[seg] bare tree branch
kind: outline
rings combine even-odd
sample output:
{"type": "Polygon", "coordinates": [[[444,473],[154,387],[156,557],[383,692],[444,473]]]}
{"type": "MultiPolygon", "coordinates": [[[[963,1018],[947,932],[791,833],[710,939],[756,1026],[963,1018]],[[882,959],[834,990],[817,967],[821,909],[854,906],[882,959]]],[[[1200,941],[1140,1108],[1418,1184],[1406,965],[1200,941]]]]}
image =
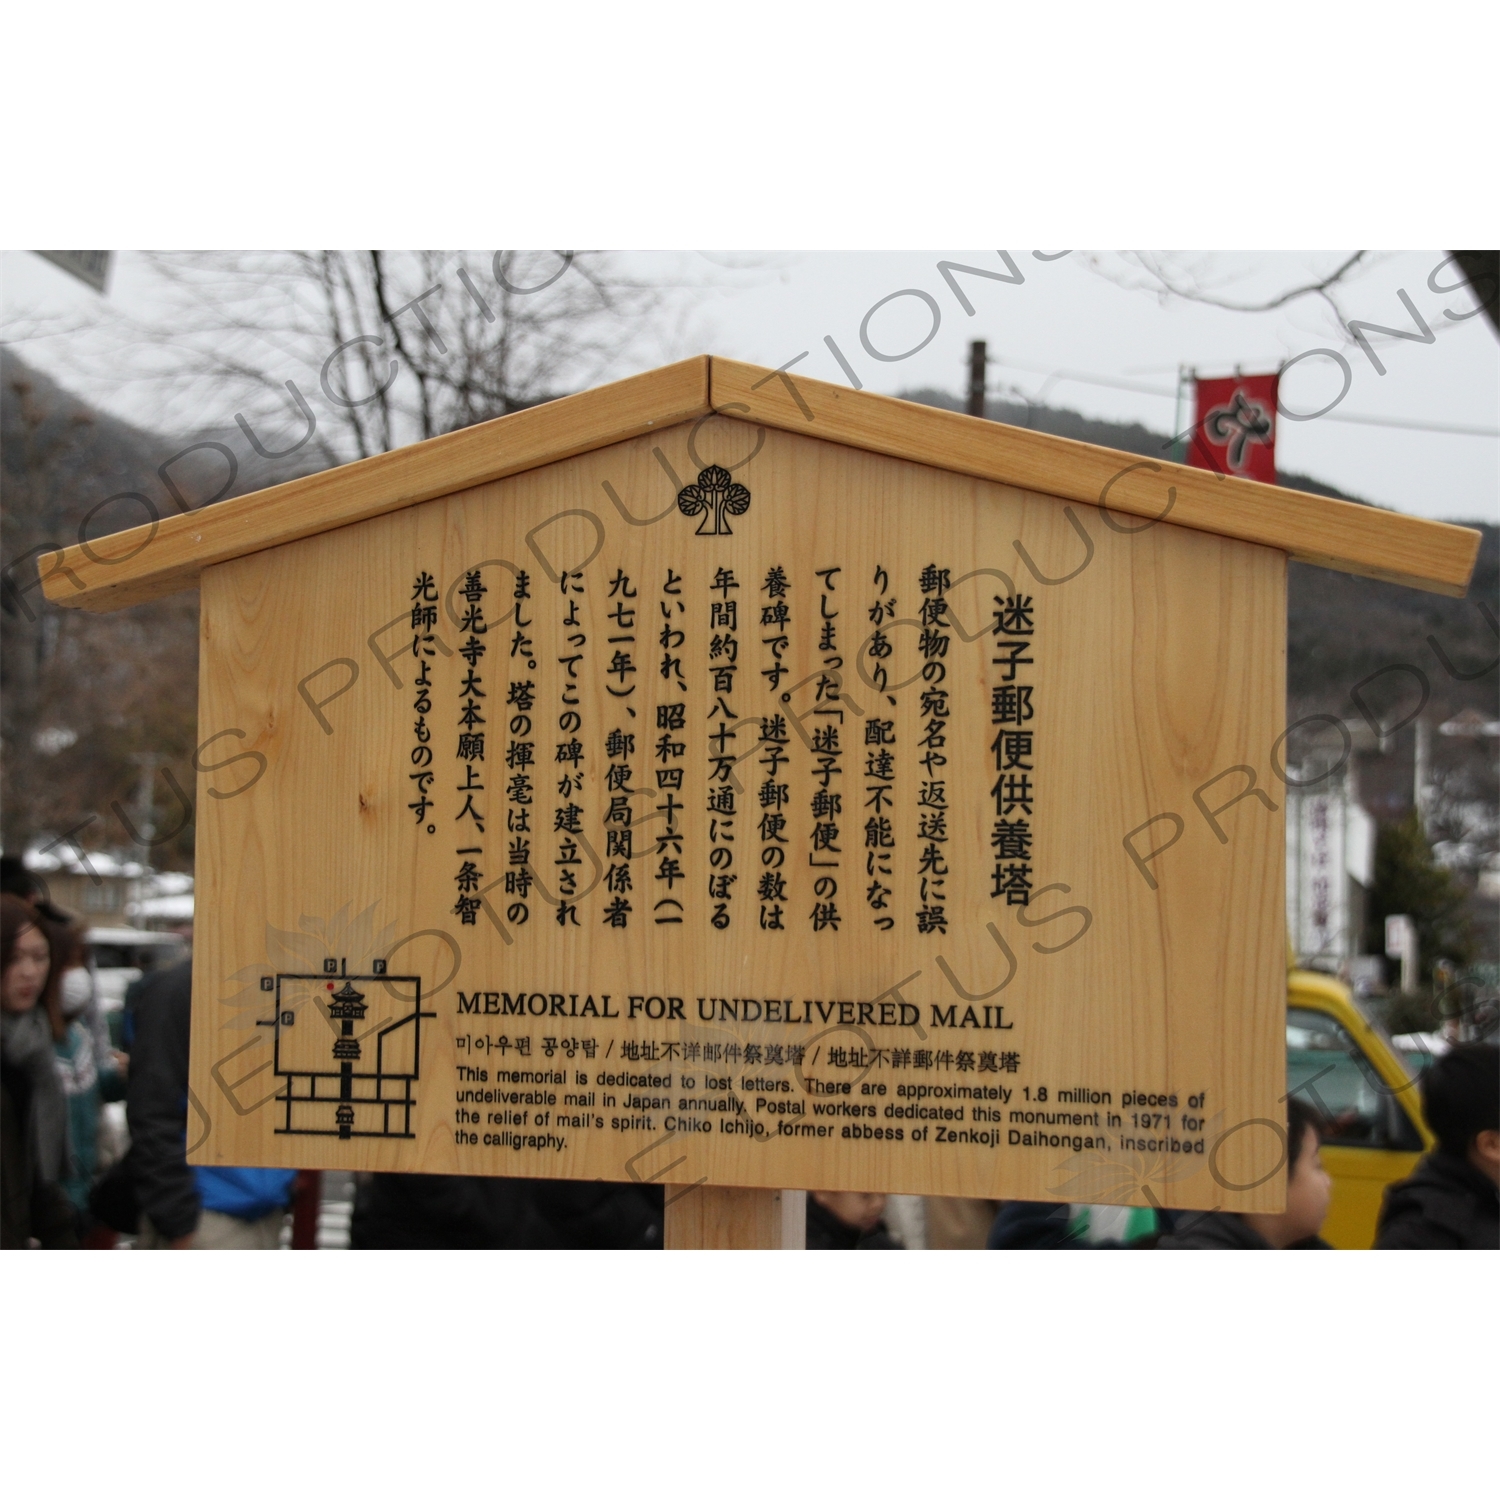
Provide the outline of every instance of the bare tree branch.
{"type": "Polygon", "coordinates": [[[1144,271],[1158,282],[1163,292],[1190,301],[1234,311],[1256,313],[1276,310],[1301,297],[1312,295],[1323,297],[1342,320],[1342,314],[1330,294],[1330,289],[1342,282],[1348,274],[1365,261],[1368,251],[1355,251],[1331,273],[1257,302],[1237,302],[1205,291],[1179,272],[1164,258],[1144,252],[1134,253],[1130,258],[1144,271]]]}
{"type": "Polygon", "coordinates": [[[150,315],[134,318],[111,306],[91,326],[88,355],[74,348],[82,385],[100,400],[129,385],[153,391],[158,427],[239,438],[238,417],[257,430],[300,434],[308,425],[298,395],[316,412],[316,428],[296,463],[325,464],[365,456],[517,410],[600,379],[638,342],[647,346],[655,335],[666,288],[619,273],[614,258],[599,252],[291,252],[156,253],[145,258],[161,285],[150,315]]]}
{"type": "MultiPolygon", "coordinates": [[[[1233,299],[1206,283],[1204,263],[1180,264],[1183,257],[1147,252],[1122,252],[1118,258],[1123,267],[1096,253],[1081,257],[1091,270],[1125,290],[1150,292],[1162,306],[1175,299],[1235,312],[1253,314],[1275,312],[1307,296],[1322,302],[1333,315],[1334,329],[1329,332],[1351,348],[1355,342],[1350,319],[1335,294],[1354,280],[1356,273],[1370,270],[1382,257],[1365,249],[1351,254],[1333,269],[1259,300],[1233,299]]],[[[1465,264],[1462,251],[1452,255],[1487,313],[1494,303],[1500,272],[1490,270],[1490,262],[1465,264]]],[[[1367,322],[1357,336],[1361,345],[1381,347],[1395,342],[1401,336],[1379,333],[1367,322]]],[[[1433,328],[1434,335],[1451,335],[1463,320],[1438,321],[1433,328]]],[[[1493,262],[1495,252],[1480,252],[1493,262]]],[[[1221,269],[1220,282],[1230,279],[1221,269]]]]}
{"type": "Polygon", "coordinates": [[[1318,276],[1258,302],[1232,299],[1206,286],[1194,271],[1178,265],[1169,257],[1146,251],[1132,251],[1121,258],[1147,276],[1146,283],[1109,269],[1100,254],[1084,258],[1091,270],[1128,291],[1149,291],[1163,304],[1176,297],[1211,308],[1222,308],[1229,312],[1274,312],[1304,297],[1316,297],[1329,305],[1342,330],[1347,320],[1334,295],[1334,289],[1347,283],[1356,271],[1370,267],[1370,251],[1357,251],[1325,276],[1318,276]]]}

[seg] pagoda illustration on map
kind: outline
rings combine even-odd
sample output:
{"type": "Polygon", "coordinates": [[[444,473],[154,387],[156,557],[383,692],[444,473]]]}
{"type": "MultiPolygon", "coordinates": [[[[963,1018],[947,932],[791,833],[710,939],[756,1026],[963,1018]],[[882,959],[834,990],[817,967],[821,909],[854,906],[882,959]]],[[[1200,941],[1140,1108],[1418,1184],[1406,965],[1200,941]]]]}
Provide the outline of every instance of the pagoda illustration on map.
{"type": "Polygon", "coordinates": [[[421,1009],[421,979],[417,976],[388,974],[386,960],[373,960],[371,974],[348,973],[347,959],[328,958],[320,974],[280,973],[262,978],[262,989],[274,992],[274,1013],[257,1024],[273,1029],[275,1078],[282,1080],[272,1101],[280,1116],[277,1134],[333,1136],[342,1139],[377,1137],[413,1139],[414,1086],[419,1078],[421,1022],[436,1015],[421,1009]]]}

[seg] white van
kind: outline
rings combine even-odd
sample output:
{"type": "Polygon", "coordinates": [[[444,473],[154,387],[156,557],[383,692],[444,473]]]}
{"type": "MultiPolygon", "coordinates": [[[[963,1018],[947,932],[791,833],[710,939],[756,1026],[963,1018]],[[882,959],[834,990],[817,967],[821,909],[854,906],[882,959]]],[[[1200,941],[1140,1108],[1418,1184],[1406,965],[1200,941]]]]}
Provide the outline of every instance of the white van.
{"type": "Polygon", "coordinates": [[[186,943],[180,935],[123,927],[91,927],[84,932],[88,961],[94,972],[96,994],[105,1013],[123,1008],[126,990],[131,983],[150,970],[171,965],[187,953],[186,943]]]}

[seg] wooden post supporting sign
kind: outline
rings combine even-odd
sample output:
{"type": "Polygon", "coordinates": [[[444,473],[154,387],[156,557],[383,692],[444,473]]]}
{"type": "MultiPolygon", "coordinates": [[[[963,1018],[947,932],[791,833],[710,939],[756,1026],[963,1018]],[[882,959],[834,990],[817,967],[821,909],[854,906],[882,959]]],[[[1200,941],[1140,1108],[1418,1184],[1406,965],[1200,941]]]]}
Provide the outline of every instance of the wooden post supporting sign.
{"type": "Polygon", "coordinates": [[[704,1187],[667,1191],[665,1247],[671,1249],[805,1249],[806,1193],[802,1191],[704,1187]]]}

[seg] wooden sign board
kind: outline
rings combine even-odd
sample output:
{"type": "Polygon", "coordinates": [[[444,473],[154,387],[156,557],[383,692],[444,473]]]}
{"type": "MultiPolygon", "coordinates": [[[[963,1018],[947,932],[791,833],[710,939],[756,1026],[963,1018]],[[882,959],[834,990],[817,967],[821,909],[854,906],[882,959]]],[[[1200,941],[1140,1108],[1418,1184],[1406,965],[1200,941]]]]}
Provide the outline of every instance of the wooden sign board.
{"type": "Polygon", "coordinates": [[[1153,521],[1159,498],[1111,512],[826,435],[865,412],[808,381],[790,400],[741,380],[758,397],[700,411],[500,477],[402,500],[203,566],[198,894],[193,1023],[194,1162],[1278,1209],[1283,1190],[1285,948],[1279,747],[1284,728],[1285,549],[1200,527],[1153,521]]]}

